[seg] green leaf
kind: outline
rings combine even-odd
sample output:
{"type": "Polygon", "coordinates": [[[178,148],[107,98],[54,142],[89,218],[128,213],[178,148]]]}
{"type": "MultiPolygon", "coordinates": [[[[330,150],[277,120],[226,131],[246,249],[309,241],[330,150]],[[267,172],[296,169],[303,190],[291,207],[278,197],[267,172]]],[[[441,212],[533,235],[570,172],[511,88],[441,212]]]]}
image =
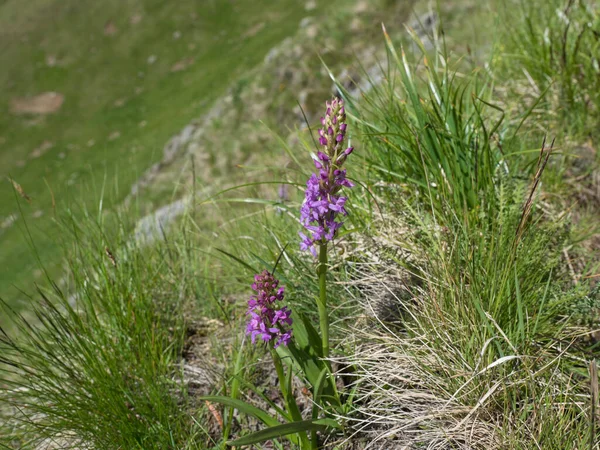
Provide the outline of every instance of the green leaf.
{"type": "Polygon", "coordinates": [[[321,372],[314,387],[313,391],[313,395],[314,403],[312,411],[312,419],[317,419],[320,408],[319,407],[321,396],[322,390],[325,382],[325,378],[328,373],[327,368],[324,368],[321,372]]]}
{"type": "Polygon", "coordinates": [[[241,189],[246,187],[250,187],[266,185],[272,184],[281,185],[279,184],[293,185],[299,187],[304,187],[298,183],[294,183],[283,180],[279,181],[267,181],[253,182],[241,184],[222,190],[200,202],[199,206],[200,205],[210,202],[216,198],[228,192],[235,190],[241,189]]]}
{"type": "Polygon", "coordinates": [[[322,349],[322,340],[318,332],[312,324],[310,320],[303,313],[300,316],[308,342],[307,342],[311,349],[315,350],[318,356],[321,357],[323,356],[322,349]]]}
{"type": "MultiPolygon", "coordinates": [[[[234,371],[234,375],[233,379],[231,383],[231,399],[237,399],[239,391],[240,383],[240,375],[244,368],[243,366],[244,356],[243,351],[245,339],[242,340],[241,348],[239,348],[236,360],[234,371]]],[[[229,434],[231,429],[233,418],[233,408],[229,408],[229,411],[225,414],[227,417],[227,423],[226,423],[223,435],[225,440],[229,438],[229,434]]]]}
{"type": "Polygon", "coordinates": [[[233,441],[228,441],[226,445],[235,446],[249,445],[284,436],[291,434],[299,433],[309,431],[319,431],[324,430],[329,427],[334,428],[339,428],[339,424],[331,419],[321,419],[317,420],[308,420],[283,424],[268,428],[255,432],[233,441]]]}
{"type": "Polygon", "coordinates": [[[354,228],[350,229],[347,229],[342,231],[337,234],[337,238],[340,239],[345,236],[348,235],[349,235],[355,232],[362,231],[358,228],[354,228]]]}
{"type": "MultiPolygon", "coordinates": [[[[297,423],[302,421],[302,416],[297,404],[296,399],[293,394],[292,384],[293,368],[289,366],[288,371],[286,378],[286,399],[287,408],[295,421],[291,423],[297,423]]],[[[301,448],[309,448],[310,444],[307,434],[304,432],[297,433],[301,443],[301,448]]]]}
{"type": "Polygon", "coordinates": [[[271,265],[261,257],[255,253],[254,252],[250,252],[250,254],[254,259],[260,263],[260,267],[264,267],[265,269],[271,265]]]}
{"type": "Polygon", "coordinates": [[[234,260],[245,267],[252,271],[254,273],[258,273],[258,271],[243,260],[228,252],[219,248],[215,248],[216,250],[234,260]]]}
{"type": "Polygon", "coordinates": [[[238,378],[240,383],[246,388],[251,390],[264,401],[280,415],[287,421],[291,421],[293,420],[289,414],[285,410],[279,406],[268,397],[264,393],[263,391],[253,384],[242,378],[238,378]]]}
{"type": "Polygon", "coordinates": [[[285,244],[285,245],[281,250],[271,272],[273,274],[275,274],[275,272],[280,261],[285,252],[286,248],[288,247],[290,243],[289,242],[285,244]]]}
{"type": "MultiPolygon", "coordinates": [[[[297,365],[307,381],[314,387],[318,384],[321,373],[324,369],[329,370],[326,362],[322,360],[322,344],[320,336],[308,318],[302,314],[294,315],[293,328],[293,340],[288,347],[280,346],[277,348],[277,352],[282,360],[289,364],[293,361],[297,365]]],[[[326,377],[322,388],[323,394],[323,398],[327,398],[330,403],[341,406],[334,386],[332,384],[329,377],[326,377]]]]}
{"type": "MultiPolygon", "coordinates": [[[[313,387],[325,365],[318,355],[307,346],[301,346],[296,342],[292,342],[289,346],[285,347],[281,346],[277,347],[277,352],[282,360],[291,366],[293,362],[297,365],[305,379],[306,379],[313,387]]],[[[294,340],[297,336],[294,332],[294,340]]]]}
{"type": "Polygon", "coordinates": [[[314,420],[312,421],[314,424],[328,427],[338,429],[342,429],[342,426],[337,422],[333,419],[329,418],[324,418],[322,419],[314,420]]]}
{"type": "Polygon", "coordinates": [[[302,419],[301,413],[298,407],[293,391],[292,385],[293,371],[291,367],[290,367],[286,376],[286,381],[285,379],[286,387],[286,399],[287,408],[290,413],[295,421],[301,421],[302,419]]]}
{"type": "Polygon", "coordinates": [[[521,295],[521,291],[516,265],[514,271],[515,279],[515,291],[517,307],[518,327],[518,333],[522,342],[525,338],[526,332],[525,327],[524,312],[524,308],[523,301],[521,295]]]}
{"type": "Polygon", "coordinates": [[[231,397],[217,396],[202,396],[200,399],[225,405],[239,410],[239,411],[252,416],[258,419],[268,426],[273,427],[281,424],[276,419],[260,409],[240,400],[229,398],[231,397]]]}

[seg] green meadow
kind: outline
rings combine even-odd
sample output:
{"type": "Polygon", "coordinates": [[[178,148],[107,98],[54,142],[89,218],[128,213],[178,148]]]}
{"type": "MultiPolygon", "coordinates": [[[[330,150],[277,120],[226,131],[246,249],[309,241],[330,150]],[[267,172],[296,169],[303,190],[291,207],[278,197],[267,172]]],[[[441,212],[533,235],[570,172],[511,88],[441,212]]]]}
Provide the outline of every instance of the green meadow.
{"type": "Polygon", "coordinates": [[[53,223],[54,211],[70,208],[77,216],[86,208],[99,213],[119,204],[129,192],[132,184],[153,164],[161,160],[164,146],[169,138],[194,119],[202,116],[235,80],[260,63],[271,48],[294,33],[306,11],[303,3],[290,0],[273,2],[210,0],[169,2],[112,0],[99,2],[33,0],[25,8],[20,0],[7,0],[0,4],[0,184],[0,291],[2,297],[13,302],[22,297],[20,290],[31,292],[32,283],[44,280],[40,261],[53,275],[60,276],[60,237],[53,223]],[[58,108],[49,100],[44,113],[31,112],[31,99],[47,92],[55,92],[65,100],[58,108]],[[11,179],[18,183],[29,200],[14,191],[11,179]]]}

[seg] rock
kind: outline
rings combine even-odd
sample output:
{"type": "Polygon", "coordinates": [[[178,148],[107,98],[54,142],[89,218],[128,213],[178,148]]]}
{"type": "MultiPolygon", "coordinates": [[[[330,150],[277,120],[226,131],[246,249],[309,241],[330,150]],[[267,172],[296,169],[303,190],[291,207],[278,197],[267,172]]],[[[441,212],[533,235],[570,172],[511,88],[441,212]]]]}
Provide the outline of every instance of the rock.
{"type": "Polygon", "coordinates": [[[54,146],[55,145],[51,142],[45,139],[42,144],[32,151],[29,156],[30,159],[34,159],[38,158],[44,154],[54,146]]]}
{"type": "Polygon", "coordinates": [[[17,215],[15,214],[11,214],[0,222],[0,229],[5,229],[13,225],[13,224],[17,219],[17,215]]]}
{"type": "MultiPolygon", "coordinates": [[[[75,443],[79,441],[74,435],[71,437],[54,437],[45,439],[40,442],[33,450],[57,450],[67,448],[78,449],[82,449],[82,447],[74,447],[75,443]]],[[[40,275],[36,274],[35,275],[37,279],[44,272],[40,271],[40,275]]]]}
{"type": "Polygon", "coordinates": [[[111,141],[113,141],[117,139],[121,136],[121,133],[118,131],[114,131],[108,136],[108,140],[111,141]]]}
{"type": "Polygon", "coordinates": [[[11,112],[15,114],[49,114],[57,112],[62,106],[64,102],[64,95],[56,92],[44,92],[44,93],[31,97],[13,98],[11,102],[11,112]]]}
{"type": "MultiPolygon", "coordinates": [[[[439,18],[435,12],[429,12],[418,17],[412,20],[409,26],[414,30],[426,49],[429,50],[435,48],[435,43],[432,39],[439,22],[439,18]]],[[[416,51],[416,44],[413,45],[416,51]]]]}
{"type": "Polygon", "coordinates": [[[249,38],[254,36],[262,30],[265,26],[265,22],[261,22],[253,26],[245,32],[242,36],[242,38],[249,38]]]}
{"type": "Polygon", "coordinates": [[[311,11],[317,8],[317,4],[316,1],[312,0],[309,0],[305,5],[305,10],[307,11],[311,11]]]}
{"type": "Polygon", "coordinates": [[[194,139],[189,145],[187,151],[188,154],[195,155],[201,149],[201,145],[197,142],[194,139]]]}
{"type": "Polygon", "coordinates": [[[163,150],[163,163],[168,164],[174,160],[177,153],[181,145],[180,139],[179,135],[174,136],[168,141],[163,150]]]}
{"type": "Polygon", "coordinates": [[[184,213],[189,203],[189,199],[185,199],[179,200],[160,208],[154,212],[144,217],[136,224],[136,228],[134,233],[136,241],[147,244],[151,243],[156,237],[160,236],[163,230],[175,219],[184,213]]]}
{"type": "Polygon", "coordinates": [[[47,55],[46,58],[46,64],[48,67],[52,67],[56,66],[57,62],[57,59],[55,55],[47,55]]]}
{"type": "Polygon", "coordinates": [[[306,36],[311,39],[315,38],[318,34],[319,28],[317,25],[312,25],[306,28],[306,36]]]}
{"type": "Polygon", "coordinates": [[[157,60],[157,56],[153,54],[154,55],[150,55],[147,59],[147,64],[151,65],[155,63],[157,60]]]}
{"type": "Polygon", "coordinates": [[[129,21],[131,25],[136,25],[141,22],[142,18],[142,15],[139,13],[135,13],[135,14],[131,16],[130,21],[129,21]]]}
{"type": "Polygon", "coordinates": [[[354,12],[358,14],[363,13],[369,10],[369,2],[364,0],[362,1],[357,2],[354,8],[354,12]]]}
{"type": "Polygon", "coordinates": [[[194,131],[196,127],[195,126],[190,124],[185,127],[184,128],[180,133],[180,141],[181,145],[183,145],[187,144],[192,136],[194,131]]]}
{"type": "Polygon", "coordinates": [[[265,57],[264,62],[268,64],[274,61],[280,54],[283,49],[287,49],[292,45],[293,41],[292,37],[288,37],[278,45],[274,47],[269,51],[265,57]]]}
{"type": "Polygon", "coordinates": [[[188,68],[194,62],[194,58],[189,57],[178,62],[171,67],[171,72],[177,72],[182,71],[188,68]]]}
{"type": "Polygon", "coordinates": [[[305,28],[310,25],[314,21],[312,17],[305,17],[300,21],[299,26],[299,28],[305,28]]]}
{"type": "Polygon", "coordinates": [[[118,30],[115,24],[112,20],[108,20],[105,24],[104,29],[104,35],[107,36],[113,36],[117,34],[118,30]]]}

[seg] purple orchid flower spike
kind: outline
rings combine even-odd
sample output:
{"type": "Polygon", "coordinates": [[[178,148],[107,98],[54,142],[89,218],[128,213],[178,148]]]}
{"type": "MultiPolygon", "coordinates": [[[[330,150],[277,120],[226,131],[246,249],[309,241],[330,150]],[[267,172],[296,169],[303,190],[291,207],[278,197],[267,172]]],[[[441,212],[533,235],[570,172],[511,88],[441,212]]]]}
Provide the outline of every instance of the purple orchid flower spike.
{"type": "Polygon", "coordinates": [[[308,234],[299,233],[301,239],[300,248],[303,251],[309,250],[316,257],[315,244],[333,240],[338,229],[343,225],[337,218],[348,215],[344,206],[348,197],[338,195],[342,187],[352,188],[354,184],[346,178],[346,170],[341,168],[347,157],[353,152],[353,147],[344,148],[347,127],[344,103],[342,99],[335,98],[330,102],[325,103],[327,108],[325,117],[321,118],[323,128],[319,129],[319,143],[323,147],[318,153],[317,158],[314,162],[315,166],[319,171],[318,175],[313,173],[307,182],[305,194],[305,200],[301,208],[301,222],[308,234]]]}
{"type": "Polygon", "coordinates": [[[255,275],[252,289],[257,293],[251,297],[248,302],[248,309],[247,313],[249,320],[246,329],[246,334],[251,336],[252,343],[256,343],[257,339],[263,342],[274,342],[275,349],[280,345],[288,345],[292,336],[292,331],[288,328],[292,325],[291,310],[285,306],[280,309],[275,308],[275,303],[283,300],[285,293],[284,287],[279,287],[279,280],[265,269],[262,273],[255,275]]]}

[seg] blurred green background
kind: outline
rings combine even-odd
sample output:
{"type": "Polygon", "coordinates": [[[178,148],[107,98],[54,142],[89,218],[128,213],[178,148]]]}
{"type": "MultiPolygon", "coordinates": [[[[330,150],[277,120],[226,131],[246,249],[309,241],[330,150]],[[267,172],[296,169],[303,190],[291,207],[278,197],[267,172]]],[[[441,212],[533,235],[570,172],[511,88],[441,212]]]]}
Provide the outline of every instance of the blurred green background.
{"type": "MultiPolygon", "coordinates": [[[[306,12],[307,4],[293,0],[181,0],[175,1],[153,0],[27,0],[0,0],[0,297],[16,305],[25,296],[19,291],[31,292],[34,283],[44,279],[36,254],[55,277],[61,273],[57,227],[53,225],[53,210],[98,211],[100,197],[104,210],[120,203],[146,169],[161,159],[165,142],[193,119],[202,116],[234,80],[262,61],[269,49],[295,31],[306,12]],[[27,241],[29,232],[35,245],[35,252],[27,241]]],[[[316,8],[319,2],[309,2],[309,8],[316,8]]]]}

